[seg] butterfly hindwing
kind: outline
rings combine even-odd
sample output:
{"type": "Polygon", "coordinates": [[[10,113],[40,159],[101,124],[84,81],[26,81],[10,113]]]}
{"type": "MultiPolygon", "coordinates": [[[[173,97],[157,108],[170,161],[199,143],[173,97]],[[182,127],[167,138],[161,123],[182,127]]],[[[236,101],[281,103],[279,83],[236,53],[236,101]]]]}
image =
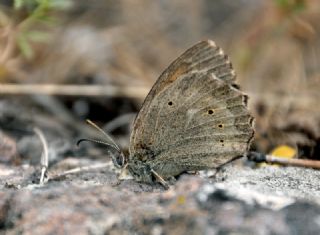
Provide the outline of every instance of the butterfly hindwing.
{"type": "Polygon", "coordinates": [[[177,166],[177,171],[196,170],[216,167],[228,161],[237,156],[244,154],[252,137],[253,133],[251,119],[244,102],[244,97],[243,93],[211,74],[209,75],[196,73],[180,77],[164,91],[154,98],[150,107],[151,113],[153,114],[152,118],[156,120],[152,125],[148,127],[148,133],[150,145],[146,142],[147,149],[153,153],[154,158],[147,159],[155,170],[164,176],[172,174],[177,166]],[[186,84],[194,84],[186,89],[189,90],[181,92],[186,84]],[[210,86],[209,90],[203,89],[210,86]],[[198,92],[202,90],[208,92],[198,92]]]}

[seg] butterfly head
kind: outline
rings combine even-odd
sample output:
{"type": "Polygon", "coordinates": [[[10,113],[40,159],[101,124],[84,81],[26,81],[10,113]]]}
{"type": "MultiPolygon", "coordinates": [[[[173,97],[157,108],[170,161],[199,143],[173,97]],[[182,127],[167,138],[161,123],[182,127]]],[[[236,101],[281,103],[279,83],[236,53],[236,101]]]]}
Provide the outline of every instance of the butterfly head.
{"type": "Polygon", "coordinates": [[[107,146],[116,151],[116,153],[112,152],[110,152],[113,163],[115,167],[120,168],[124,168],[126,164],[127,160],[125,156],[118,145],[116,143],[109,135],[94,123],[92,121],[88,120],[86,122],[98,130],[99,132],[103,134],[103,135],[106,139],[106,141],[99,140],[93,139],[89,139],[85,138],[78,140],[77,145],[78,145],[82,142],[87,141],[100,144],[107,146]]]}
{"type": "Polygon", "coordinates": [[[149,165],[141,161],[129,161],[125,166],[122,171],[126,171],[137,181],[142,182],[151,183],[154,181],[152,171],[149,165]]]}

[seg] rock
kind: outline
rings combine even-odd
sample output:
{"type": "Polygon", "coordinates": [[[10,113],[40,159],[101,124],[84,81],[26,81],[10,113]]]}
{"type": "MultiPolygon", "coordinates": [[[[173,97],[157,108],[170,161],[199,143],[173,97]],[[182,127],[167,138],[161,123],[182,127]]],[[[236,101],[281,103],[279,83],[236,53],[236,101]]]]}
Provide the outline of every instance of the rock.
{"type": "MultiPolygon", "coordinates": [[[[305,192],[296,193],[305,188],[294,185],[296,191],[291,191],[282,187],[277,190],[285,189],[282,195],[271,191],[272,187],[263,180],[265,176],[273,177],[277,176],[277,181],[282,180],[282,184],[286,185],[285,181],[292,181],[294,172],[300,174],[304,173],[304,177],[295,177],[302,182],[316,171],[296,168],[276,168],[271,171],[264,169],[244,169],[233,165],[224,172],[224,181],[216,182],[212,179],[202,178],[197,175],[182,175],[170,189],[166,191],[158,184],[150,185],[138,183],[132,180],[128,180],[116,185],[116,174],[111,166],[103,169],[75,174],[71,174],[57,180],[49,181],[42,187],[32,184],[32,180],[23,179],[15,173],[6,176],[6,180],[1,180],[2,184],[10,180],[21,187],[8,188],[2,185],[2,189],[0,193],[0,233],[13,234],[148,234],[304,234],[317,234],[320,230],[320,204],[305,192]],[[307,196],[308,200],[303,199],[303,195],[307,196]],[[297,194],[296,198],[291,195],[297,194]]],[[[14,173],[18,170],[31,178],[38,174],[31,173],[37,169],[24,167],[20,169],[15,168],[14,173]]]]}

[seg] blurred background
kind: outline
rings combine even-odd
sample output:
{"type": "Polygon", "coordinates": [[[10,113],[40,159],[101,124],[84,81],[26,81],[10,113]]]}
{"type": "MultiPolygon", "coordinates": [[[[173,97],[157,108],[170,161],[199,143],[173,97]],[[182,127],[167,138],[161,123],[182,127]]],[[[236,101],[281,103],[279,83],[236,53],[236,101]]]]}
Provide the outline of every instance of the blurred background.
{"type": "Polygon", "coordinates": [[[41,144],[33,132],[33,127],[39,127],[48,139],[50,160],[53,164],[66,157],[83,156],[97,157],[102,155],[101,148],[75,147],[76,139],[94,136],[96,131],[86,125],[84,119],[91,119],[113,136],[124,149],[128,148],[130,126],[145,96],[162,71],[185,50],[201,40],[212,39],[228,54],[237,74],[237,81],[250,98],[250,109],[256,120],[256,134],[252,149],[267,153],[276,146],[286,144],[297,150],[299,157],[320,159],[320,21],[320,4],[318,0],[197,0],[163,0],[155,1],[141,0],[93,1],[77,0],[0,0],[0,162],[19,164],[23,162],[37,163],[41,154],[41,144]],[[94,88],[83,90],[80,85],[90,85],[94,88]]]}

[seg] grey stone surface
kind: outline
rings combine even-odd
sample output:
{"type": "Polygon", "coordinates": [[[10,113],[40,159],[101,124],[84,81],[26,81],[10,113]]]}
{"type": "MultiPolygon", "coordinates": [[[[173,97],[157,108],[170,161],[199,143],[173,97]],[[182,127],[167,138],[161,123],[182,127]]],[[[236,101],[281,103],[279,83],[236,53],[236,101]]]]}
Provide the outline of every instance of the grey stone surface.
{"type": "Polygon", "coordinates": [[[183,174],[167,191],[157,184],[151,185],[138,183],[132,180],[127,180],[118,184],[115,170],[110,163],[108,167],[98,170],[68,175],[48,182],[43,186],[36,185],[38,175],[33,167],[20,167],[11,168],[1,164],[0,221],[0,233],[11,234],[263,234],[319,234],[320,230],[319,179],[319,171],[299,168],[265,168],[253,169],[248,167],[230,166],[215,179],[202,178],[198,175],[183,174]]]}

